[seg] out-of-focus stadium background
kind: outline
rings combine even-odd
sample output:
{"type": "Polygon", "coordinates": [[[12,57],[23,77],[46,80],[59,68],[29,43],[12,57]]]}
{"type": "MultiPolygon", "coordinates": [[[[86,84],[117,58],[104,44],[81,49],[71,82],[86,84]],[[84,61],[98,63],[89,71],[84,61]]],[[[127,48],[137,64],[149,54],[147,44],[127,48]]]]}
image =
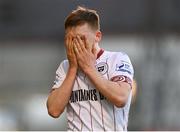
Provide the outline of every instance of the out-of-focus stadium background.
{"type": "Polygon", "coordinates": [[[0,0],[0,130],[66,130],[66,122],[65,113],[58,119],[54,119],[48,116],[46,108],[46,100],[53,83],[55,72],[60,62],[66,57],[64,47],[64,20],[67,15],[80,4],[90,8],[98,10],[101,20],[101,29],[104,35],[100,46],[107,50],[120,51],[126,52],[130,57],[134,66],[135,72],[135,78],[138,85],[136,101],[132,105],[130,112],[129,125],[129,130],[180,130],[180,76],[180,0],[174,0],[97,0],[99,1],[91,0],[0,0]]]}

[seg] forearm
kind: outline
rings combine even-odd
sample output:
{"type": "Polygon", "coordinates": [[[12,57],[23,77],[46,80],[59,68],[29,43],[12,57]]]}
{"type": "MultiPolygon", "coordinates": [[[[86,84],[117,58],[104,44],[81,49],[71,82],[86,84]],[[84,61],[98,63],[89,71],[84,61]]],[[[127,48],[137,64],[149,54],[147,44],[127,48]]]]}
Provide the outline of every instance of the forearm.
{"type": "Polygon", "coordinates": [[[54,117],[58,117],[64,110],[64,109],[66,106],[68,102],[72,92],[72,90],[74,83],[76,75],[77,70],[75,69],[69,69],[68,71],[65,79],[60,87],[60,88],[57,89],[53,91],[52,92],[49,97],[47,103],[48,111],[50,115],[54,117]]]}
{"type": "Polygon", "coordinates": [[[100,90],[101,94],[102,94],[112,103],[117,106],[120,107],[124,106],[124,104],[127,100],[127,98],[129,91],[125,88],[122,86],[125,84],[122,85],[116,82],[113,82],[106,79],[94,68],[93,68],[86,70],[86,74],[94,85],[99,92],[100,90]]]}

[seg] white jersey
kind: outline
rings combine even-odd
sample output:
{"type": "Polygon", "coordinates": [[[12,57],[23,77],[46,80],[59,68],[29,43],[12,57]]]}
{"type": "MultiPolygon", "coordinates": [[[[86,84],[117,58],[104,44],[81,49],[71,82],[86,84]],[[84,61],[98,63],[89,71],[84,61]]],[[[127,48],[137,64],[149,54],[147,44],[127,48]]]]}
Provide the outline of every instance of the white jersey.
{"type": "MultiPolygon", "coordinates": [[[[132,94],[131,90],[128,100],[126,104],[123,108],[119,108],[114,105],[107,100],[93,85],[88,78],[82,71],[78,71],[76,77],[75,83],[74,84],[72,93],[68,104],[66,108],[67,112],[68,130],[76,130],[81,131],[86,130],[90,131],[105,130],[112,130],[117,131],[121,130],[126,131],[128,123],[128,118],[130,106],[132,94]]],[[[108,80],[115,81],[120,81],[118,80],[125,81],[131,84],[133,79],[134,70],[129,58],[125,53],[119,52],[110,52],[101,50],[98,55],[98,59],[96,61],[96,67],[97,71],[101,73],[103,77],[104,77],[108,80]]],[[[60,65],[56,73],[56,79],[54,83],[53,89],[59,88],[66,76],[69,65],[68,61],[64,60],[60,65]]]]}

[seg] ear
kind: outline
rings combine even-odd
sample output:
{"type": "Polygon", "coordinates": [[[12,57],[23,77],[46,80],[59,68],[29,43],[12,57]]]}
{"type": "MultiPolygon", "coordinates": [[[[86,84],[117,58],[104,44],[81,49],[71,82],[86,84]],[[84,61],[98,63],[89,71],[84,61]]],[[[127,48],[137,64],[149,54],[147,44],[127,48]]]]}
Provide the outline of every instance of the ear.
{"type": "Polygon", "coordinates": [[[101,41],[102,35],[101,31],[96,31],[95,40],[96,43],[99,43],[101,41]]]}

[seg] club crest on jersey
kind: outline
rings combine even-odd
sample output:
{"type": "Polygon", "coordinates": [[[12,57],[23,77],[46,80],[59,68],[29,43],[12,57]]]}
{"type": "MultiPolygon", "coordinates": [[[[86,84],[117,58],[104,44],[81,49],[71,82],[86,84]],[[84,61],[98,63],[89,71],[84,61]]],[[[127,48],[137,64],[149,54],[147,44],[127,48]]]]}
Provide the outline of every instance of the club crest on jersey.
{"type": "Polygon", "coordinates": [[[122,63],[116,64],[116,69],[114,70],[119,71],[126,72],[130,74],[132,74],[133,71],[132,68],[129,63],[128,63],[124,61],[120,62],[122,63]]]}
{"type": "Polygon", "coordinates": [[[101,73],[102,75],[106,73],[108,69],[108,67],[107,63],[103,62],[102,62],[96,65],[96,67],[97,71],[101,73]]]}

